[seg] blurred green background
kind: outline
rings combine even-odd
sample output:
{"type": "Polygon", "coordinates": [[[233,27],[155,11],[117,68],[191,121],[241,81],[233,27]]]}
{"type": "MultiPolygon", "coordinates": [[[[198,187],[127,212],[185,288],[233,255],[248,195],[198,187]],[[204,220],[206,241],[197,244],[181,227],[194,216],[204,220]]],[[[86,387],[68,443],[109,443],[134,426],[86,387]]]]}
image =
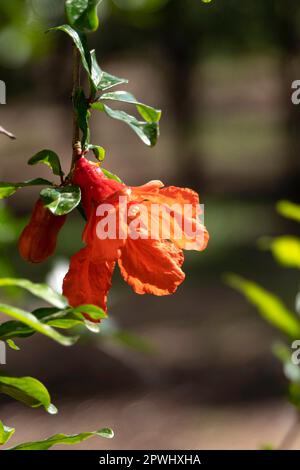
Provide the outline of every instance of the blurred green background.
{"type": "MultiPolygon", "coordinates": [[[[195,189],[205,205],[205,222],[212,238],[205,253],[187,253],[185,263],[186,281],[174,296],[163,298],[134,295],[117,274],[111,295],[110,323],[103,327],[103,336],[90,338],[71,349],[64,349],[43,338],[21,341],[22,352],[9,351],[6,369],[18,374],[35,376],[45,382],[62,412],[55,419],[3,400],[3,421],[18,428],[18,440],[39,438],[57,431],[66,432],[110,426],[117,432],[115,440],[101,444],[107,448],[139,449],[188,448],[256,448],[266,441],[278,441],[289,424],[291,410],[284,400],[284,381],[280,366],[270,352],[270,343],[278,334],[263,323],[241,297],[223,284],[222,273],[229,271],[237,272],[280,294],[292,310],[299,283],[299,272],[278,267],[268,252],[259,251],[256,240],[262,235],[295,234],[298,226],[277,216],[274,205],[281,197],[299,201],[300,108],[291,103],[291,82],[300,78],[300,6],[298,0],[212,0],[211,4],[197,0],[104,0],[100,9],[101,26],[98,32],[90,37],[91,46],[97,49],[99,62],[104,70],[130,79],[129,89],[141,100],[163,110],[160,141],[154,149],[146,148],[124,125],[98,115],[93,118],[93,142],[106,147],[106,168],[116,173],[128,184],[135,185],[154,179],[195,189]]],[[[60,33],[45,33],[48,27],[64,23],[63,0],[0,0],[0,78],[7,84],[7,105],[1,107],[1,124],[18,136],[14,143],[1,136],[0,180],[17,181],[41,176],[50,177],[47,169],[26,166],[27,159],[41,149],[50,148],[59,153],[67,170],[71,154],[71,88],[72,58],[70,41],[60,33]]],[[[58,284],[69,258],[81,245],[82,220],[74,214],[62,231],[56,256],[42,266],[30,266],[21,260],[16,249],[17,238],[37,197],[37,190],[25,189],[0,207],[0,276],[13,275],[58,284]]],[[[3,294],[21,305],[35,306],[32,301],[11,290],[3,294]]],[[[97,448],[97,442],[86,443],[86,448],[97,448]]]]}

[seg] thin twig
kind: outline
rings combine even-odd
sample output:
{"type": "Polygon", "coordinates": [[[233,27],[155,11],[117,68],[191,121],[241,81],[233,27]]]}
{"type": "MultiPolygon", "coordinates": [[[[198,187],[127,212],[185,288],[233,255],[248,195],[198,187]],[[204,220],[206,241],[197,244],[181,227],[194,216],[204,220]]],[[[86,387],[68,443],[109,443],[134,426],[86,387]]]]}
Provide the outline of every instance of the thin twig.
{"type": "Polygon", "coordinates": [[[283,437],[278,447],[278,450],[287,450],[291,449],[292,446],[295,440],[296,440],[300,433],[300,414],[298,411],[286,433],[283,437]]]}
{"type": "Polygon", "coordinates": [[[17,138],[10,132],[5,129],[1,126],[0,127],[0,134],[4,134],[5,135],[11,139],[13,139],[13,140],[17,138]]]}

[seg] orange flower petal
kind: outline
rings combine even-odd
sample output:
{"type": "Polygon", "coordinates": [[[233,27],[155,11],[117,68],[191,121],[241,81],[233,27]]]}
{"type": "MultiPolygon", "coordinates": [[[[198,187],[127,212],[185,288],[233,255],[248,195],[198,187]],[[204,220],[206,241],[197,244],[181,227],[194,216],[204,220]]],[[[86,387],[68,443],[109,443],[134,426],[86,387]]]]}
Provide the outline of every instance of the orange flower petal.
{"type": "Polygon", "coordinates": [[[106,305],[108,292],[111,287],[111,280],[115,265],[115,262],[108,262],[99,260],[94,250],[89,247],[86,247],[81,250],[71,258],[70,268],[64,280],[63,287],[63,293],[67,298],[71,306],[76,307],[85,304],[91,304],[99,306],[106,311],[107,309],[106,305]]]}
{"type": "Polygon", "coordinates": [[[167,295],[174,293],[179,285],[183,282],[185,275],[181,269],[183,261],[183,256],[182,251],[175,247],[174,243],[168,242],[163,242],[159,240],[145,239],[141,239],[133,240],[129,239],[126,244],[122,252],[122,255],[118,262],[123,278],[133,289],[137,294],[153,294],[159,296],[167,295]]]}

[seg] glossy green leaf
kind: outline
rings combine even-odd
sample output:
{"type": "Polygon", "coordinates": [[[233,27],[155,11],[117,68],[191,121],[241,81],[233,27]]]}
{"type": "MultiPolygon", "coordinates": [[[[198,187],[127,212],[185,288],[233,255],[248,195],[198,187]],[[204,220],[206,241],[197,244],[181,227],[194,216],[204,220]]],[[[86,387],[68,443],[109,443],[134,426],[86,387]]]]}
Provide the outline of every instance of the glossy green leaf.
{"type": "Polygon", "coordinates": [[[59,176],[63,176],[64,174],[61,167],[59,156],[53,151],[46,149],[39,152],[29,159],[28,164],[30,165],[34,165],[40,163],[42,163],[46,165],[51,168],[54,174],[59,176]]]}
{"type": "Polygon", "coordinates": [[[282,200],[277,203],[277,210],[282,216],[295,220],[296,222],[300,222],[300,205],[290,202],[291,201],[282,200]]]}
{"type": "Polygon", "coordinates": [[[104,174],[107,178],[112,179],[120,183],[123,183],[121,179],[116,175],[112,173],[106,169],[105,170],[102,166],[101,169],[104,174]]]}
{"type": "Polygon", "coordinates": [[[98,161],[102,162],[105,158],[106,152],[104,148],[100,146],[93,145],[89,145],[88,149],[93,151],[94,155],[98,161]]]}
{"type": "MultiPolygon", "coordinates": [[[[7,341],[6,342],[8,346],[12,349],[16,351],[19,351],[20,349],[12,339],[7,339],[7,341]]],[[[1,324],[0,326],[1,328],[1,324]]]]}
{"type": "Polygon", "coordinates": [[[73,308],[72,307],[72,312],[82,314],[87,314],[94,320],[98,320],[107,318],[107,314],[105,313],[103,309],[94,305],[86,304],[88,305],[83,305],[73,308]]]}
{"type": "Polygon", "coordinates": [[[45,207],[47,207],[54,215],[59,216],[65,215],[69,213],[75,209],[79,204],[81,200],[81,189],[77,186],[63,186],[65,187],[50,188],[46,188],[41,191],[40,195],[45,207]]]}
{"type": "Polygon", "coordinates": [[[51,327],[41,322],[36,316],[29,312],[27,312],[16,307],[5,304],[0,304],[0,312],[13,318],[23,323],[34,330],[50,338],[64,346],[68,346],[72,345],[77,341],[78,337],[70,337],[64,336],[59,333],[51,327]]]}
{"type": "Polygon", "coordinates": [[[99,4],[102,0],[66,0],[65,6],[66,8],[67,19],[71,26],[82,31],[87,32],[93,32],[97,30],[99,25],[99,21],[97,12],[97,8],[99,4]]]}
{"type": "Polygon", "coordinates": [[[264,239],[264,238],[260,240],[260,245],[264,248],[270,249],[273,255],[277,262],[286,267],[295,268],[300,269],[300,241],[297,237],[291,236],[282,236],[272,239],[264,239]]]}
{"type": "Polygon", "coordinates": [[[82,138],[82,148],[87,149],[89,144],[90,138],[89,119],[90,121],[90,107],[88,101],[85,96],[84,92],[82,88],[81,88],[76,91],[73,101],[77,117],[78,125],[81,130],[83,135],[82,138]]]}
{"type": "Polygon", "coordinates": [[[117,77],[111,74],[104,71],[102,71],[101,78],[97,88],[100,91],[105,91],[119,85],[128,83],[127,79],[117,77]]]}
{"type": "Polygon", "coordinates": [[[40,441],[30,442],[21,444],[12,448],[7,450],[47,450],[56,445],[72,445],[77,444],[86,440],[92,437],[96,436],[104,438],[114,438],[113,430],[106,428],[93,432],[87,432],[78,434],[68,435],[62,434],[58,434],[54,435],[47,439],[40,441]]]}
{"type": "Polygon", "coordinates": [[[9,286],[18,287],[22,288],[28,291],[35,296],[44,300],[57,308],[62,309],[66,308],[68,305],[66,298],[61,295],[57,293],[46,284],[33,283],[27,279],[7,278],[0,278],[0,287],[5,287],[9,286]]]}
{"type": "Polygon", "coordinates": [[[158,123],[153,123],[138,121],[135,117],[130,115],[123,111],[114,110],[102,103],[98,102],[92,104],[92,108],[98,110],[103,111],[110,117],[114,119],[119,120],[125,123],[131,127],[131,128],[139,137],[145,144],[149,146],[153,146],[156,144],[159,134],[159,128],[158,123]]]}
{"type": "Polygon", "coordinates": [[[9,197],[14,194],[18,190],[25,187],[34,186],[50,185],[53,184],[49,181],[41,178],[37,178],[37,179],[30,180],[23,182],[14,183],[4,182],[0,182],[0,199],[3,199],[9,197]]]}
{"type": "Polygon", "coordinates": [[[100,98],[100,100],[110,100],[114,101],[123,102],[136,105],[137,110],[145,121],[151,123],[155,123],[160,121],[161,115],[161,111],[137,101],[135,97],[132,94],[125,91],[118,91],[114,92],[104,93],[100,98]]]}
{"type": "MultiPolygon", "coordinates": [[[[107,318],[106,314],[100,307],[90,305],[74,308],[69,307],[63,310],[61,310],[54,308],[41,308],[34,311],[31,313],[42,323],[60,329],[70,329],[79,326],[84,326],[91,329],[84,316],[83,313],[88,313],[93,320],[98,320],[107,318]]],[[[0,324],[0,340],[10,340],[18,337],[23,338],[28,337],[36,333],[36,330],[18,321],[8,321],[0,324]]]]}
{"type": "Polygon", "coordinates": [[[14,428],[11,428],[3,424],[1,420],[0,422],[0,445],[4,445],[5,444],[9,441],[13,434],[14,434],[15,430],[14,428]]]}
{"type": "Polygon", "coordinates": [[[300,338],[300,321],[294,314],[294,313],[288,310],[279,298],[274,295],[253,282],[247,280],[233,274],[226,275],[226,280],[229,285],[244,295],[258,310],[261,316],[270,323],[282,332],[292,338],[300,338]]]}
{"type": "Polygon", "coordinates": [[[37,407],[43,406],[48,413],[53,414],[57,413],[57,409],[51,403],[51,399],[48,391],[44,385],[38,380],[34,378],[30,377],[20,377],[20,378],[5,376],[7,375],[0,374],[0,393],[6,394],[15,399],[27,405],[28,406],[36,408],[37,407]]]}
{"type": "Polygon", "coordinates": [[[77,31],[68,25],[63,25],[56,27],[52,28],[48,31],[60,31],[64,32],[69,35],[72,39],[80,54],[81,58],[82,64],[87,73],[90,78],[91,76],[91,55],[88,47],[87,40],[85,35],[77,31]]]}
{"type": "Polygon", "coordinates": [[[103,74],[96,57],[96,52],[97,51],[93,50],[90,52],[91,58],[91,67],[90,80],[91,84],[92,98],[94,99],[97,93],[99,85],[100,85],[103,74]]]}

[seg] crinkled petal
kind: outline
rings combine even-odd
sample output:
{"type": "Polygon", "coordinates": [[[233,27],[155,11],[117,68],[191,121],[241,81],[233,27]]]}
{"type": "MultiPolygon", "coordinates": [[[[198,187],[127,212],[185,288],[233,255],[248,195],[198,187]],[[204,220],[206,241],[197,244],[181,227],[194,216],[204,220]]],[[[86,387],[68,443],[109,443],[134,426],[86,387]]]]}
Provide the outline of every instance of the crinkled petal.
{"type": "Polygon", "coordinates": [[[111,287],[111,280],[115,265],[115,262],[107,262],[99,259],[94,250],[89,247],[85,247],[71,258],[70,268],[64,280],[63,287],[63,293],[67,298],[71,306],[76,307],[80,305],[89,304],[97,305],[107,312],[107,296],[108,292],[111,287]]]}
{"type": "Polygon", "coordinates": [[[183,282],[185,275],[181,269],[183,261],[183,256],[182,251],[171,242],[148,239],[141,239],[133,240],[129,238],[122,252],[122,255],[118,262],[123,278],[133,289],[137,294],[153,294],[159,296],[168,295],[174,293],[179,285],[183,282]]]}

